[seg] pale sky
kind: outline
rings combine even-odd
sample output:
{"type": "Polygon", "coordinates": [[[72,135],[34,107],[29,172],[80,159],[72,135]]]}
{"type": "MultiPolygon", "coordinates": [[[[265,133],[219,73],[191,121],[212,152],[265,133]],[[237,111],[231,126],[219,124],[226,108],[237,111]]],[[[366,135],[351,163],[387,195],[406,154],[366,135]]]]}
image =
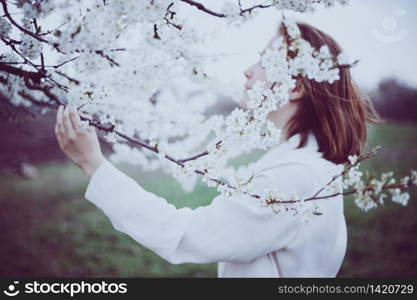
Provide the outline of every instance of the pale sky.
{"type": "MultiPolygon", "coordinates": [[[[347,52],[350,58],[362,60],[353,71],[354,78],[365,88],[373,88],[382,78],[390,76],[397,77],[412,85],[417,87],[417,60],[416,56],[417,48],[417,1],[405,0],[351,0],[350,6],[345,7],[337,6],[331,9],[320,8],[314,15],[306,14],[286,13],[292,16],[318,27],[333,36],[347,52]]],[[[209,31],[215,29],[215,37],[208,53],[221,51],[229,54],[210,67],[210,73],[225,82],[232,82],[238,86],[244,83],[243,71],[258,59],[258,52],[263,49],[275,30],[281,18],[281,13],[274,9],[265,9],[253,20],[238,29],[228,28],[222,25],[222,21],[204,14],[193,8],[187,8],[181,13],[190,13],[193,23],[200,28],[205,28],[209,31]]],[[[220,10],[222,1],[201,0],[200,2],[216,11],[220,10]]],[[[251,1],[242,1],[243,4],[251,1]]]]}

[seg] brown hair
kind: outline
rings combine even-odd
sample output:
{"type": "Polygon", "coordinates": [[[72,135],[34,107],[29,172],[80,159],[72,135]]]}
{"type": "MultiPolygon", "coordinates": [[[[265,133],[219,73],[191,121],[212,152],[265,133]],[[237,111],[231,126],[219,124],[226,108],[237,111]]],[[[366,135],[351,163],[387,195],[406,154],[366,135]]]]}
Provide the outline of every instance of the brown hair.
{"type": "MultiPolygon", "coordinates": [[[[323,153],[324,158],[337,164],[348,162],[348,155],[360,155],[364,149],[367,138],[366,120],[378,125],[383,123],[368,97],[361,93],[351,76],[350,68],[340,67],[340,79],[331,84],[327,82],[318,82],[302,77],[297,77],[297,85],[301,85],[304,90],[304,94],[301,98],[296,100],[299,104],[296,113],[288,122],[286,126],[288,138],[299,132],[301,139],[297,149],[305,146],[310,130],[314,133],[317,139],[319,151],[323,153]]],[[[327,34],[308,24],[297,22],[302,38],[309,42],[315,49],[319,49],[323,44],[328,46],[331,54],[336,57],[342,50],[338,43],[327,34]]],[[[282,24],[281,24],[279,30],[284,33],[282,24]]]]}

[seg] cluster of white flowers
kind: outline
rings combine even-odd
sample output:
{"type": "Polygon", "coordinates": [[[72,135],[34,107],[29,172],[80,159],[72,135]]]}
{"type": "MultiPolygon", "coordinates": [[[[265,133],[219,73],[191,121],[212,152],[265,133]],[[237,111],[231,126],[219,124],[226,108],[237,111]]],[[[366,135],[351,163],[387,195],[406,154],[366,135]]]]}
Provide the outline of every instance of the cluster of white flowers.
{"type": "MultiPolygon", "coordinates": [[[[248,113],[236,108],[226,120],[226,127],[221,138],[229,141],[234,145],[245,142],[245,148],[249,145],[255,148],[270,147],[279,142],[281,132],[271,123],[265,122],[268,113],[287,103],[289,99],[289,93],[296,85],[295,77],[299,75],[306,76],[310,79],[320,82],[325,81],[331,83],[339,79],[339,70],[338,65],[348,64],[347,56],[343,53],[336,57],[332,56],[327,46],[323,46],[318,50],[314,49],[309,43],[301,37],[301,33],[297,25],[293,20],[285,19],[284,24],[289,41],[289,46],[282,37],[277,37],[270,48],[266,49],[261,58],[261,64],[265,69],[267,81],[276,83],[268,87],[264,81],[257,81],[248,92],[248,113]],[[269,139],[263,138],[263,143],[259,145],[260,128],[264,125],[270,130],[269,139]],[[289,51],[295,54],[292,58],[288,55],[289,51]]],[[[302,215],[304,220],[309,220],[317,211],[318,205],[309,202],[297,201],[293,203],[280,203],[270,204],[275,212],[291,209],[295,213],[302,215]]],[[[301,200],[295,195],[285,195],[271,188],[262,202],[269,203],[273,199],[278,202],[284,199],[301,200]]],[[[357,167],[349,169],[345,185],[351,185],[360,182],[362,174],[357,167]]],[[[328,194],[335,194],[341,192],[339,183],[335,181],[323,190],[328,194]]],[[[367,195],[358,203],[373,203],[367,195]]],[[[349,157],[353,164],[357,157],[349,157]]],[[[355,187],[360,188],[359,183],[355,187]]]]}
{"type": "Polygon", "coordinates": [[[108,133],[103,137],[107,140],[106,141],[112,144],[116,143],[122,139],[117,134],[113,132],[110,132],[108,133]]]}
{"type": "Polygon", "coordinates": [[[306,76],[310,79],[312,79],[318,82],[329,81],[327,82],[332,83],[340,79],[339,74],[339,69],[335,66],[334,62],[327,45],[323,45],[317,53],[310,47],[300,47],[297,57],[293,61],[293,68],[306,76]]]}
{"type": "MultiPolygon", "coordinates": [[[[266,123],[261,120],[265,120],[269,112],[273,111],[287,103],[289,100],[289,92],[295,88],[296,84],[295,78],[300,75],[319,82],[328,81],[330,84],[339,79],[339,66],[348,64],[348,59],[346,54],[342,53],[335,57],[331,55],[329,48],[325,45],[318,50],[313,48],[310,43],[301,37],[301,33],[295,21],[290,19],[285,19],[283,22],[288,39],[281,36],[277,37],[273,42],[270,48],[266,49],[262,55],[261,60],[262,67],[265,69],[267,81],[274,84],[267,86],[265,82],[258,80],[248,92],[249,101],[248,106],[251,118],[251,122],[247,122],[248,118],[243,112],[239,112],[241,118],[233,120],[232,128],[241,134],[241,137],[249,141],[244,133],[257,131],[252,128],[260,128],[266,123]],[[293,57],[289,57],[289,51],[293,53],[293,57]],[[285,40],[290,40],[288,45],[285,40]]],[[[279,132],[274,132],[277,136],[279,132]]],[[[274,143],[268,143],[270,146],[274,143]]]]}
{"type": "MultiPolygon", "coordinates": [[[[160,169],[174,176],[185,190],[190,191],[195,186],[197,178],[196,170],[203,175],[201,180],[225,196],[253,193],[253,174],[246,170],[229,168],[230,160],[243,153],[258,149],[267,150],[280,142],[281,132],[267,117],[268,113],[277,109],[289,101],[289,93],[296,85],[295,77],[300,75],[319,82],[326,81],[331,83],[339,78],[339,66],[349,65],[349,58],[343,53],[334,58],[326,46],[316,50],[303,39],[296,23],[286,18],[284,24],[288,38],[278,37],[260,58],[269,83],[257,81],[248,93],[249,101],[247,110],[236,109],[227,117],[217,116],[207,117],[204,111],[218,100],[213,90],[226,93],[226,88],[204,75],[204,50],[207,34],[190,25],[175,9],[186,2],[178,0],[167,1],[161,0],[91,0],[87,1],[51,0],[37,1],[17,0],[18,11],[12,15],[22,15],[21,26],[33,32],[47,30],[41,19],[53,13],[62,13],[61,20],[57,14],[53,19],[59,20],[53,35],[41,35],[42,40],[48,39],[48,43],[44,43],[26,34],[13,36],[10,23],[4,16],[0,18],[0,35],[22,41],[17,48],[26,59],[39,59],[44,44],[53,45],[60,49],[56,63],[45,56],[45,65],[63,64],[59,68],[60,74],[48,70],[49,81],[62,83],[68,87],[68,91],[56,87],[50,88],[52,92],[90,114],[97,114],[101,123],[108,123],[127,136],[149,142],[149,146],[158,148],[158,153],[128,146],[119,135],[113,132],[106,133],[105,139],[113,144],[112,160],[128,162],[140,166],[147,171],[160,169]],[[198,97],[191,97],[171,83],[180,75],[187,77],[185,81],[199,91],[198,97]],[[191,157],[202,152],[207,153],[194,160],[183,159],[183,167],[165,158],[167,154],[176,159],[191,157]]],[[[272,206],[276,212],[286,210],[307,217],[317,213],[317,205],[312,201],[305,202],[296,195],[285,195],[276,190],[270,190],[264,200],[301,200],[288,205],[278,204],[272,206]]],[[[0,92],[17,105],[29,106],[30,102],[21,95],[21,91],[44,100],[41,91],[32,91],[25,87],[23,78],[8,75],[7,84],[0,83],[0,92]]],[[[330,8],[335,2],[346,3],[341,0],[273,0],[273,6],[279,9],[289,9],[301,12],[312,11],[316,3],[330,8]]],[[[256,13],[257,9],[243,12],[238,1],[227,0],[221,10],[228,24],[241,25],[256,13]]],[[[361,185],[361,172],[356,168],[352,168],[347,175],[346,186],[353,186],[366,194],[365,187],[361,185]]],[[[393,202],[406,203],[408,197],[395,190],[392,196],[393,202]]],[[[1,62],[18,61],[18,56],[9,54],[0,56],[1,62]]],[[[371,207],[370,194],[357,202],[363,207],[371,207]]],[[[408,181],[416,182],[416,176],[414,172],[408,181]]],[[[383,189],[380,181],[374,181],[378,189],[383,189]]],[[[335,191],[338,187],[335,183],[327,191],[335,191]]],[[[88,122],[83,120],[83,127],[88,128],[88,122]]],[[[184,86],[182,81],[178,86],[184,86]]]]}
{"type": "Polygon", "coordinates": [[[21,42],[19,46],[21,54],[30,59],[35,59],[39,57],[42,51],[43,45],[43,44],[34,38],[28,35],[24,34],[22,34],[21,42]]]}
{"type": "Polygon", "coordinates": [[[288,99],[284,97],[279,98],[274,95],[280,95],[279,91],[276,90],[279,89],[279,86],[268,89],[265,88],[265,81],[256,81],[251,89],[247,91],[249,100],[247,104],[248,109],[253,113],[253,117],[257,119],[264,119],[268,113],[277,109],[277,108],[285,103],[284,99],[288,99]]]}
{"type": "Polygon", "coordinates": [[[408,201],[410,197],[409,193],[405,192],[403,193],[400,188],[396,188],[396,189],[391,190],[392,197],[392,201],[400,204],[404,206],[407,205],[408,201]]]}
{"type": "Polygon", "coordinates": [[[12,28],[11,24],[9,22],[4,16],[0,16],[0,36],[5,36],[7,37],[10,32],[12,28]]]}
{"type": "Polygon", "coordinates": [[[325,195],[331,195],[343,192],[343,190],[340,186],[338,181],[335,180],[325,187],[322,192],[325,195]]]}
{"type": "MultiPolygon", "coordinates": [[[[290,200],[287,195],[281,192],[281,191],[274,187],[273,187],[269,189],[268,188],[263,201],[263,202],[266,206],[271,203],[275,202],[286,201],[290,200]]],[[[287,210],[293,205],[284,203],[283,204],[277,205],[272,205],[273,210],[278,213],[282,210],[287,210]]],[[[300,200],[297,196],[295,200],[300,200]]]]}
{"type": "Polygon", "coordinates": [[[417,172],[416,170],[412,170],[410,171],[411,175],[409,178],[409,181],[410,179],[412,185],[417,185],[417,172]]]}
{"type": "MultiPolygon", "coordinates": [[[[373,208],[377,207],[377,203],[374,198],[373,192],[370,190],[365,189],[365,183],[361,181],[357,183],[355,187],[357,191],[355,194],[355,203],[358,207],[366,212],[372,208],[373,208]]],[[[384,200],[381,196],[380,201],[384,200]]]]}
{"type": "Polygon", "coordinates": [[[81,130],[87,130],[89,127],[90,126],[89,121],[85,120],[80,120],[80,124],[81,130]]]}
{"type": "Polygon", "coordinates": [[[273,5],[278,9],[287,9],[295,11],[304,13],[307,12],[314,12],[315,10],[314,4],[315,5],[322,5],[327,8],[333,7],[336,2],[340,3],[342,5],[347,5],[349,1],[350,0],[294,0],[290,1],[280,0],[273,0],[273,5]]]}
{"type": "Polygon", "coordinates": [[[326,81],[332,83],[340,79],[339,74],[339,67],[349,65],[349,60],[347,55],[343,52],[334,57],[331,53],[328,46],[324,45],[319,49],[315,49],[309,42],[302,38],[301,33],[295,21],[291,19],[285,18],[283,22],[284,28],[288,36],[289,46],[285,43],[283,37],[277,37],[271,49],[267,50],[262,59],[263,65],[266,69],[268,81],[277,82],[289,89],[294,87],[295,83],[293,78],[299,75],[305,76],[310,79],[318,82],[322,82],[326,81]],[[288,54],[290,50],[294,56],[290,58],[288,54]]]}
{"type": "Polygon", "coordinates": [[[181,176],[190,177],[194,175],[195,173],[196,168],[196,164],[195,161],[191,161],[184,163],[184,167],[178,166],[177,167],[173,174],[175,178],[176,177],[181,176]]]}
{"type": "Polygon", "coordinates": [[[237,0],[227,0],[224,4],[223,8],[221,9],[221,13],[223,13],[229,25],[239,25],[243,23],[244,19],[241,15],[241,9],[237,0]]]}
{"type": "MultiPolygon", "coordinates": [[[[356,189],[355,198],[355,204],[360,208],[366,212],[367,211],[372,208],[377,207],[377,203],[375,200],[372,190],[367,189],[361,177],[363,176],[363,172],[359,171],[360,163],[357,155],[352,155],[348,157],[349,161],[351,167],[345,175],[344,182],[343,180],[343,185],[345,189],[352,187],[356,189]]],[[[385,196],[381,196],[378,200],[381,204],[385,196]]]]}
{"type": "Polygon", "coordinates": [[[253,19],[258,13],[258,10],[255,9],[251,10],[243,10],[239,3],[239,0],[226,0],[220,12],[220,13],[224,14],[225,18],[226,21],[229,26],[236,26],[236,27],[240,26],[244,24],[249,20],[253,19]]]}
{"type": "MultiPolygon", "coordinates": [[[[410,197],[409,193],[401,191],[400,187],[394,188],[385,188],[390,187],[396,183],[396,179],[392,177],[394,175],[393,171],[386,172],[381,174],[380,178],[372,178],[367,185],[362,179],[363,172],[359,171],[360,162],[358,162],[358,155],[351,155],[349,158],[350,167],[345,175],[343,183],[344,189],[353,188],[357,191],[354,194],[355,200],[355,204],[360,208],[367,212],[370,209],[384,204],[384,200],[388,197],[387,193],[391,193],[391,201],[404,205],[406,205],[410,197]]],[[[417,185],[417,172],[413,169],[410,176],[406,176],[398,180],[405,189],[411,185],[417,185]]]]}
{"type": "Polygon", "coordinates": [[[38,10],[29,2],[25,2],[22,7],[23,12],[25,17],[29,19],[33,19],[38,17],[38,10]]]}
{"type": "Polygon", "coordinates": [[[17,7],[21,7],[24,17],[28,19],[33,19],[48,16],[56,7],[56,3],[54,3],[59,1],[47,0],[38,1],[24,0],[18,0],[17,3],[17,7]]]}
{"type": "Polygon", "coordinates": [[[361,181],[361,177],[363,176],[363,172],[359,170],[360,163],[357,162],[359,156],[355,155],[351,155],[348,157],[350,165],[352,166],[347,172],[344,179],[343,184],[344,189],[346,189],[352,186],[361,181]]]}
{"type": "Polygon", "coordinates": [[[265,150],[279,143],[281,134],[281,130],[276,127],[271,121],[267,120],[254,119],[250,114],[250,112],[243,111],[242,109],[236,108],[229,117],[226,118],[224,131],[217,137],[222,141],[222,146],[231,148],[234,145],[244,145],[250,149],[263,149],[265,150]]]}
{"type": "Polygon", "coordinates": [[[306,223],[310,222],[316,218],[317,216],[321,215],[320,206],[317,201],[306,201],[302,198],[296,193],[292,193],[288,194],[283,193],[276,188],[273,187],[266,190],[261,200],[261,208],[272,209],[272,213],[279,214],[283,212],[291,214],[293,216],[297,216],[301,221],[306,223]]]}
{"type": "Polygon", "coordinates": [[[291,75],[294,75],[290,68],[291,64],[291,61],[288,57],[288,46],[284,41],[283,37],[277,37],[273,43],[271,48],[266,49],[264,54],[262,55],[261,62],[262,66],[265,68],[267,80],[270,82],[277,82],[269,96],[273,96],[279,106],[284,105],[289,99],[289,91],[295,87],[296,82],[291,75]]]}

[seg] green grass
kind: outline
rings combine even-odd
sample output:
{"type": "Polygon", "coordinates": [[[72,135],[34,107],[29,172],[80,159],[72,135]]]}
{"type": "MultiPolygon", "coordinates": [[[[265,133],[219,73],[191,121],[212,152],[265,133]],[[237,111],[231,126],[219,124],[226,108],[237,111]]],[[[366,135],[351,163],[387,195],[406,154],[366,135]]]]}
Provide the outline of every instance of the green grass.
{"type": "MultiPolygon", "coordinates": [[[[417,277],[417,241],[416,237],[417,231],[417,195],[416,188],[409,189],[410,195],[409,205],[405,208],[389,201],[382,208],[378,208],[365,213],[355,206],[352,196],[345,197],[345,213],[348,229],[348,247],[346,256],[338,276],[345,277],[417,277]]],[[[370,128],[369,145],[381,145],[382,148],[376,157],[363,163],[361,169],[369,170],[378,174],[392,170],[396,178],[408,175],[411,169],[417,170],[417,125],[410,125],[388,124],[383,126],[370,128]]]]}
{"type": "MultiPolygon", "coordinates": [[[[87,179],[78,168],[71,164],[60,164],[51,162],[38,167],[39,174],[34,181],[8,175],[0,175],[0,194],[1,216],[0,253],[2,260],[0,268],[2,276],[54,276],[69,277],[74,276],[97,277],[216,277],[216,264],[199,265],[195,264],[171,265],[149,250],[136,243],[129,237],[115,230],[101,211],[84,199],[85,189],[88,183],[87,179]]],[[[343,277],[393,277],[417,275],[417,241],[415,237],[417,232],[417,195],[414,188],[409,205],[405,208],[389,203],[385,206],[365,213],[354,205],[352,197],[345,197],[345,213],[348,225],[348,250],[339,275],[343,277]]],[[[363,164],[364,169],[371,169],[378,173],[392,170],[399,176],[405,176],[410,169],[417,169],[417,126],[389,124],[370,130],[369,144],[383,146],[382,151],[374,159],[363,164]]],[[[216,195],[216,191],[199,182],[193,193],[183,193],[176,182],[171,177],[157,173],[145,174],[130,166],[121,165],[120,168],[140,183],[144,188],[165,198],[177,207],[207,205],[216,195]]],[[[236,163],[248,162],[248,156],[236,161],[236,163]]],[[[259,157],[259,153],[251,157],[259,157]]]]}
{"type": "MultiPolygon", "coordinates": [[[[78,168],[70,164],[62,165],[51,163],[40,167],[37,180],[24,180],[20,178],[3,178],[0,188],[2,192],[1,203],[3,210],[0,224],[7,228],[0,237],[0,244],[6,245],[0,252],[5,263],[0,267],[2,276],[66,276],[113,277],[117,276],[154,277],[216,277],[216,264],[205,265],[185,264],[179,266],[169,264],[151,251],[134,242],[131,238],[115,230],[105,215],[93,205],[83,198],[88,181],[78,168]]],[[[208,204],[216,194],[215,190],[209,189],[200,183],[192,194],[182,193],[179,187],[172,178],[157,173],[143,174],[128,166],[119,166],[128,174],[137,180],[148,190],[166,198],[178,207],[188,206],[193,207],[208,204]]]]}

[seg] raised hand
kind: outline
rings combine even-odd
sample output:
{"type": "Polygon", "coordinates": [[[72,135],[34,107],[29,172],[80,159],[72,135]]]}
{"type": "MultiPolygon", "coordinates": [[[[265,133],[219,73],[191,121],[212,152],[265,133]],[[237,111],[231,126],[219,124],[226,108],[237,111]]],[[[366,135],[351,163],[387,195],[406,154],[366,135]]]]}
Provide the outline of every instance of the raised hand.
{"type": "MultiPolygon", "coordinates": [[[[63,152],[77,165],[85,172],[87,176],[91,176],[105,159],[102,153],[99,141],[94,127],[83,128],[79,112],[73,107],[68,104],[65,108],[62,105],[58,108],[56,121],[55,132],[59,145],[63,152]]],[[[88,118],[88,114],[84,116],[88,118]]]]}

